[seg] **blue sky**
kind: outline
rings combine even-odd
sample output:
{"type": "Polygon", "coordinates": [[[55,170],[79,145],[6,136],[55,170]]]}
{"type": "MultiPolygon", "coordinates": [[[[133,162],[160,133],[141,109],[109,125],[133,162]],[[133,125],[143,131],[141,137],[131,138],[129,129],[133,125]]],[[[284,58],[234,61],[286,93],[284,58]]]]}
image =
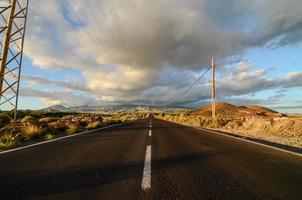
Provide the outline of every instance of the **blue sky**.
{"type": "MultiPolygon", "coordinates": [[[[22,72],[21,96],[19,103],[21,109],[38,109],[56,104],[81,105],[125,104],[156,105],[166,105],[189,87],[194,81],[209,65],[213,55],[217,56],[217,100],[243,105],[250,104],[261,104],[283,112],[302,113],[302,32],[302,3],[295,0],[285,1],[274,1],[273,6],[267,1],[230,1],[227,6],[223,1],[197,0],[181,1],[158,0],[150,2],[131,0],[126,4],[121,0],[80,1],[76,0],[55,0],[46,2],[32,1],[25,44],[25,55],[22,72]],[[287,12],[290,7],[292,12],[287,12]]],[[[210,73],[185,96],[175,102],[179,105],[199,106],[208,102],[210,97],[210,73]]]]}

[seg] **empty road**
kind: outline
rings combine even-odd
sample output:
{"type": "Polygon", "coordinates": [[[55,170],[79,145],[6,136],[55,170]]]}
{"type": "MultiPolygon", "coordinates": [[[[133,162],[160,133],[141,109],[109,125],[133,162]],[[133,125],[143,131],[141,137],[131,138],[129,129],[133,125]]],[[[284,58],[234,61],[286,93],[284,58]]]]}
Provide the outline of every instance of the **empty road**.
{"type": "Polygon", "coordinates": [[[29,148],[0,155],[0,199],[6,200],[11,199],[130,199],[239,199],[302,199],[302,157],[224,136],[151,118],[150,118],[61,140],[29,148]]]}

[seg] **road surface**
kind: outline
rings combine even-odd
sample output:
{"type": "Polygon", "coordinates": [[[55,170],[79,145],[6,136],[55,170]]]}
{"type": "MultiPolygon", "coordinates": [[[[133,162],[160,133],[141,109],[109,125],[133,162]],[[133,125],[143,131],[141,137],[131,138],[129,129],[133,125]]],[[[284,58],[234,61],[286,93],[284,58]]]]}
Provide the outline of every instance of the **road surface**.
{"type": "Polygon", "coordinates": [[[150,118],[95,132],[85,134],[5,154],[0,155],[0,199],[6,200],[11,199],[130,199],[241,199],[302,199],[302,157],[209,132],[150,118]]]}

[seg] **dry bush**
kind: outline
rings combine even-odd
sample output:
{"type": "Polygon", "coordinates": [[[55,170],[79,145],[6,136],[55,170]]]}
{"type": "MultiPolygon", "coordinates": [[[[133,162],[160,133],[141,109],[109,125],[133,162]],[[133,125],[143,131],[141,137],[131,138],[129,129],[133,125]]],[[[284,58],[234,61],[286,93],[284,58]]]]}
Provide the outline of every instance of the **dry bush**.
{"type": "Polygon", "coordinates": [[[28,115],[29,116],[25,116],[21,121],[21,123],[33,123],[31,124],[36,123],[39,121],[37,119],[32,116],[28,115]]]}
{"type": "Polygon", "coordinates": [[[67,115],[65,116],[64,116],[60,119],[65,120],[71,120],[77,116],[73,115],[67,115]]]}
{"type": "Polygon", "coordinates": [[[49,117],[46,117],[39,119],[39,123],[49,123],[54,122],[58,120],[57,118],[49,117]]]}
{"type": "Polygon", "coordinates": [[[44,137],[45,140],[52,140],[54,137],[54,135],[50,134],[45,134],[44,137]]]}
{"type": "Polygon", "coordinates": [[[13,142],[14,140],[14,135],[10,133],[6,133],[0,136],[0,143],[4,144],[13,142]]]}
{"type": "Polygon", "coordinates": [[[25,140],[27,140],[39,138],[41,137],[43,130],[42,131],[41,127],[34,125],[29,125],[24,127],[23,126],[22,132],[23,133],[21,133],[25,140]]]}
{"type": "Polygon", "coordinates": [[[15,146],[15,139],[13,134],[9,133],[6,133],[0,136],[0,148],[10,148],[14,146],[15,146]]]}
{"type": "Polygon", "coordinates": [[[67,136],[68,135],[70,135],[83,131],[84,130],[83,127],[82,127],[78,125],[72,124],[74,125],[69,125],[66,131],[67,136]]]}
{"type": "Polygon", "coordinates": [[[89,123],[85,128],[89,130],[95,129],[101,127],[102,123],[101,125],[101,122],[92,122],[94,123],[89,123]]]}

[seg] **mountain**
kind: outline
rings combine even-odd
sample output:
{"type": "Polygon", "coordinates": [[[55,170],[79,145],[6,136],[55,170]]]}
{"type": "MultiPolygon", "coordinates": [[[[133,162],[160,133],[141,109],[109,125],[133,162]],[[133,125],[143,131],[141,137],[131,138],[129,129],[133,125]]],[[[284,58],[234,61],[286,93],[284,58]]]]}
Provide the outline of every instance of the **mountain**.
{"type": "Polygon", "coordinates": [[[110,112],[165,112],[172,112],[183,111],[187,111],[188,109],[184,107],[169,107],[165,108],[158,106],[152,106],[132,105],[110,105],[94,106],[86,105],[73,107],[66,105],[56,105],[46,108],[42,109],[39,111],[46,112],[96,112],[101,112],[105,113],[110,112]]]}

